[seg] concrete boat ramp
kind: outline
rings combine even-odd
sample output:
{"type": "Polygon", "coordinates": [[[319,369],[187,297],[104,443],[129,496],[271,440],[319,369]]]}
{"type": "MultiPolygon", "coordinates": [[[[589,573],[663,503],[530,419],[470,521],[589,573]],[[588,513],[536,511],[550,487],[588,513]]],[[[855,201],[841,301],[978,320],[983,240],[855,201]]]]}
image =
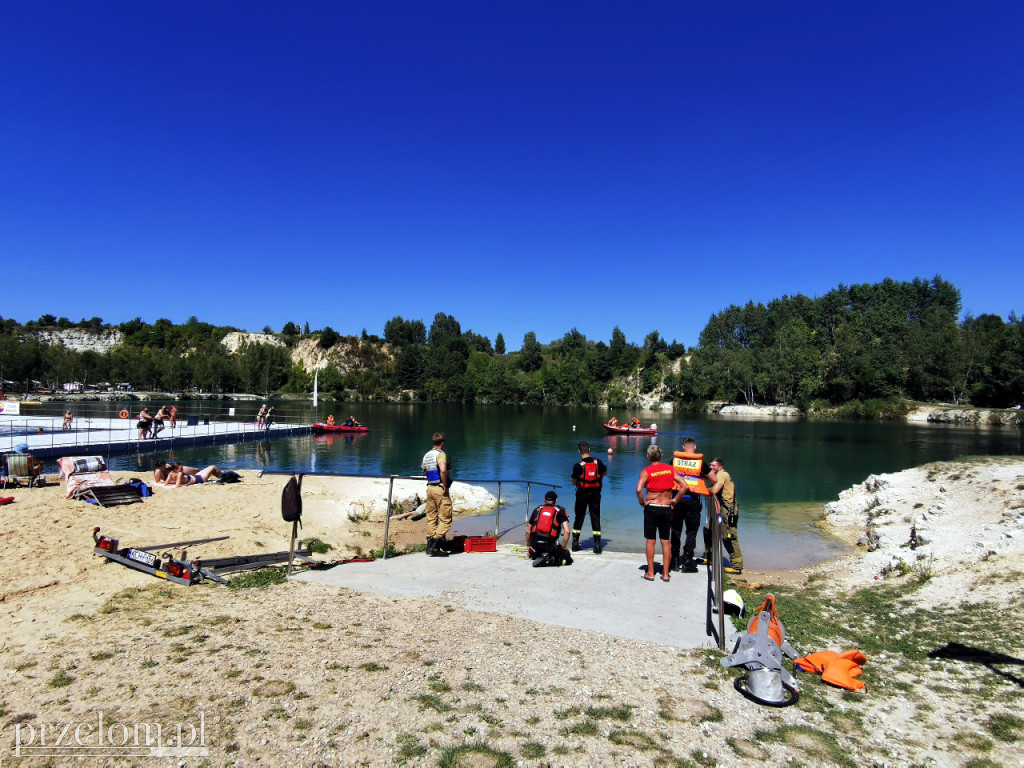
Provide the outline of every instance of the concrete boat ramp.
{"type": "MultiPolygon", "coordinates": [[[[436,596],[473,610],[523,618],[558,626],[598,631],[618,636],[683,648],[718,647],[718,615],[711,612],[711,581],[708,568],[701,567],[698,573],[672,573],[670,582],[643,580],[645,561],[643,554],[608,552],[596,555],[588,549],[575,554],[573,566],[533,568],[520,547],[502,544],[495,553],[458,553],[446,558],[430,558],[420,552],[367,563],[349,563],[326,570],[307,571],[293,576],[295,580],[318,583],[392,597],[417,598],[436,596]]],[[[726,638],[735,630],[727,620],[725,627],[726,638]]]]}

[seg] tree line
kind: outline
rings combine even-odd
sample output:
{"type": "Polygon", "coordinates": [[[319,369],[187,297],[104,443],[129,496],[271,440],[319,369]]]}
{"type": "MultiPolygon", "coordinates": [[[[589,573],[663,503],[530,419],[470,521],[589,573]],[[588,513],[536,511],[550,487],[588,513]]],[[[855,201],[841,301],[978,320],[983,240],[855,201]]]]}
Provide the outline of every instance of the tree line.
{"type": "Polygon", "coordinates": [[[137,318],[113,327],[96,318],[74,322],[47,315],[23,325],[0,318],[0,380],[23,382],[39,381],[56,390],[63,381],[131,382],[136,388],[178,392],[199,389],[210,392],[303,393],[312,390],[314,373],[293,362],[290,349],[305,339],[335,353],[319,375],[320,391],[340,399],[413,399],[432,402],[473,402],[507,404],[633,405],[642,395],[683,403],[722,400],[752,404],[791,404],[810,409],[869,402],[892,402],[901,398],[1003,408],[1024,402],[1024,327],[1015,313],[1006,320],[990,314],[960,318],[961,296],[953,284],[939,277],[902,282],[888,279],[876,284],[841,285],[820,297],[784,296],[765,304],[732,305],[711,316],[693,349],[664,339],[658,330],[651,331],[640,345],[629,342],[617,326],[608,341],[589,339],[575,328],[547,344],[528,331],[516,351],[508,351],[501,332],[493,340],[463,328],[455,317],[439,311],[428,328],[422,320],[394,317],[385,324],[382,335],[345,336],[330,327],[313,330],[289,321],[276,336],[286,345],[244,344],[232,355],[220,341],[235,328],[206,324],[193,317],[178,326],[163,318],[150,325],[137,318]],[[105,353],[75,351],[39,341],[32,331],[76,327],[91,331],[117,328],[124,336],[121,344],[105,353]]]}

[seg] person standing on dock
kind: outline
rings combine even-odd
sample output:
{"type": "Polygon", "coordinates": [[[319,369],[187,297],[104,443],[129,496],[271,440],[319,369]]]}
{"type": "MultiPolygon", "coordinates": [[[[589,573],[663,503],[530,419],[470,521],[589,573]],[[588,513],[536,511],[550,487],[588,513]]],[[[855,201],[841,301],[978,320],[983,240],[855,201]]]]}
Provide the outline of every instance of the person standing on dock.
{"type": "Polygon", "coordinates": [[[571,478],[576,489],[576,498],[574,510],[574,523],[572,533],[572,551],[580,551],[579,541],[583,522],[589,509],[594,541],[594,554],[601,554],[603,550],[600,517],[601,494],[604,477],[607,473],[607,468],[601,460],[590,456],[589,443],[582,441],[577,445],[581,458],[573,467],[571,478]]]}
{"type": "Polygon", "coordinates": [[[710,466],[698,452],[696,440],[687,436],[682,443],[682,453],[676,453],[673,462],[675,468],[683,473],[685,482],[678,490],[673,498],[673,511],[671,536],[672,556],[671,566],[682,572],[694,573],[698,571],[697,562],[694,558],[697,533],[700,527],[703,500],[709,493],[704,481],[710,471],[710,466]],[[684,528],[685,526],[685,540],[681,541],[684,528]]]}
{"type": "Polygon", "coordinates": [[[72,427],[73,415],[71,411],[67,410],[64,416],[62,426],[62,431],[70,431],[72,427]]]}
{"type": "Polygon", "coordinates": [[[257,428],[262,428],[264,421],[265,413],[266,415],[267,404],[264,403],[259,410],[256,417],[256,424],[257,428]]]}
{"type": "Polygon", "coordinates": [[[654,581],[656,573],[654,560],[656,539],[660,539],[662,552],[662,570],[661,581],[666,582],[670,581],[670,568],[671,552],[670,535],[672,519],[672,490],[675,485],[675,471],[673,466],[662,462],[662,450],[656,445],[649,445],[646,456],[651,464],[641,471],[636,487],[636,496],[644,511],[643,526],[646,545],[645,549],[647,568],[643,578],[648,581],[654,581]]]}
{"type": "Polygon", "coordinates": [[[156,414],[154,418],[152,436],[155,438],[160,432],[164,430],[164,420],[170,417],[166,405],[162,405],[156,414]]]}
{"type": "Polygon", "coordinates": [[[153,422],[153,418],[150,413],[149,415],[148,406],[144,406],[140,411],[137,424],[137,428],[139,431],[138,439],[141,440],[149,436],[149,431],[153,422]]]}
{"type": "Polygon", "coordinates": [[[427,522],[427,555],[433,557],[449,557],[445,547],[445,537],[451,526],[453,514],[453,507],[449,492],[451,480],[449,459],[445,451],[446,439],[444,433],[436,432],[432,438],[432,448],[423,457],[421,465],[427,478],[427,497],[425,505],[425,514],[427,522]]]}

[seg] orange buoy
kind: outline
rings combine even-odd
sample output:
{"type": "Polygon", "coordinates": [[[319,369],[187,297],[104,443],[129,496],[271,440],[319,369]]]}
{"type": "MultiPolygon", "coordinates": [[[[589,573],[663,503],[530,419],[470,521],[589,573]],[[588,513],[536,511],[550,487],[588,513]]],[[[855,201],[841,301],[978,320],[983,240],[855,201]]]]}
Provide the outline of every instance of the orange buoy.
{"type": "Polygon", "coordinates": [[[130,413],[126,410],[121,410],[119,413],[119,417],[122,419],[127,419],[130,413]]]}

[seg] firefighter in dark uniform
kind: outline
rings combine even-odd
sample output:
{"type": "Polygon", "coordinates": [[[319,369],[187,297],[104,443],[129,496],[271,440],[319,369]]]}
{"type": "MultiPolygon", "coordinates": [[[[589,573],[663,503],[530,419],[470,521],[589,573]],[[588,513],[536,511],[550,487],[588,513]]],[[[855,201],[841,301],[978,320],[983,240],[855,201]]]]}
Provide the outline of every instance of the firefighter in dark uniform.
{"type": "Polygon", "coordinates": [[[710,470],[710,466],[697,451],[696,441],[691,437],[686,437],[683,442],[683,452],[675,454],[673,463],[686,479],[685,485],[677,491],[673,498],[673,512],[671,532],[671,545],[672,557],[670,567],[685,573],[698,573],[697,562],[694,558],[696,536],[700,526],[703,499],[710,495],[705,480],[710,470]],[[685,539],[681,538],[685,526],[685,539]]]}
{"type": "Polygon", "coordinates": [[[603,549],[601,535],[600,512],[601,494],[603,478],[607,473],[607,468],[601,460],[590,456],[589,444],[584,441],[579,443],[578,448],[581,458],[574,466],[571,477],[576,490],[576,498],[574,510],[574,522],[572,532],[572,551],[580,551],[579,541],[583,522],[589,509],[594,541],[594,554],[601,554],[603,549]]]}
{"type": "Polygon", "coordinates": [[[557,505],[557,494],[552,490],[545,493],[545,503],[534,509],[526,528],[526,539],[529,556],[534,560],[533,567],[570,565],[574,562],[567,548],[570,532],[567,512],[564,507],[557,505]],[[561,536],[562,543],[558,544],[561,536]]]}

